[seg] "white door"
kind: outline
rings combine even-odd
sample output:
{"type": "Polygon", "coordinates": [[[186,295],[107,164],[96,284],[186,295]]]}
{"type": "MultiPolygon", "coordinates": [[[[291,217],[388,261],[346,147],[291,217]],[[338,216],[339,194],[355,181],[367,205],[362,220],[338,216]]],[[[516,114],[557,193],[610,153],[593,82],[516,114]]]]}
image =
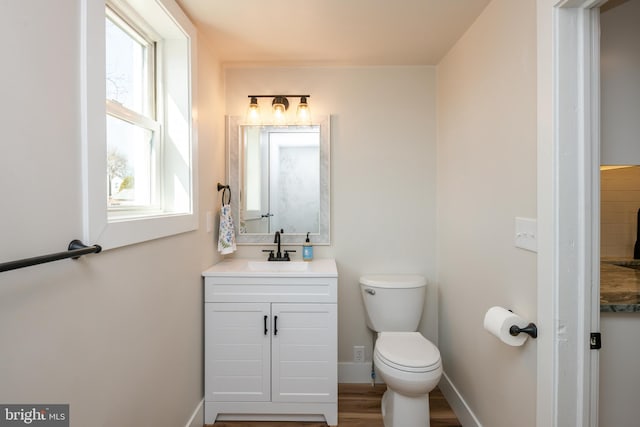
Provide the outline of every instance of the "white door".
{"type": "Polygon", "coordinates": [[[270,348],[270,303],[205,303],[205,330],[207,335],[205,341],[205,401],[270,401],[270,371],[271,367],[270,348]]]}
{"type": "Polygon", "coordinates": [[[272,348],[272,402],[335,402],[337,397],[337,304],[279,304],[273,303],[272,308],[273,319],[272,348]]]}

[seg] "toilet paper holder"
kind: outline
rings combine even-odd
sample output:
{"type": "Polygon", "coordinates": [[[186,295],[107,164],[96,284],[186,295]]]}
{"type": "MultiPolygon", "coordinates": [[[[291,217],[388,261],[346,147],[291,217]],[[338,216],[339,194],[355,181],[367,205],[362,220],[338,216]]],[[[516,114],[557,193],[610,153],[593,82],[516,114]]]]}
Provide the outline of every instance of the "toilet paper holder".
{"type": "Polygon", "coordinates": [[[509,330],[510,335],[515,336],[519,335],[521,333],[525,333],[532,337],[533,339],[537,338],[537,326],[533,323],[529,323],[526,327],[522,328],[521,328],[516,325],[512,325],[509,330]]]}

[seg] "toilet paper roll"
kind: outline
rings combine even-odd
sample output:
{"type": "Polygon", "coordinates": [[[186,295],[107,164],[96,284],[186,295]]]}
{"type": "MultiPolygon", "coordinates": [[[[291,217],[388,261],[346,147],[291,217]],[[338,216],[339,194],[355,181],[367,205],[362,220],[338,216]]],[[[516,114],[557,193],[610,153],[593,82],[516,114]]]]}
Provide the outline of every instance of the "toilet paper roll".
{"type": "Polygon", "coordinates": [[[511,326],[516,325],[521,328],[523,328],[527,326],[529,322],[515,314],[502,307],[494,306],[489,309],[486,314],[484,320],[484,328],[489,332],[494,335],[506,344],[513,346],[522,346],[529,336],[525,333],[521,333],[516,336],[512,336],[509,331],[511,326]]]}

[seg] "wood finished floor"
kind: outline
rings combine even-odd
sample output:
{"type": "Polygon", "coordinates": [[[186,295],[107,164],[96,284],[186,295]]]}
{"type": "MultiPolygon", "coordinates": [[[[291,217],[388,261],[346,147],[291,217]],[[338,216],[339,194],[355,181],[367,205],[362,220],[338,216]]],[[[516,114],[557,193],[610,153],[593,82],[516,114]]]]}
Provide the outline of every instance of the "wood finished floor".
{"type": "MultiPolygon", "coordinates": [[[[382,395],[387,388],[383,383],[372,387],[368,384],[339,384],[338,389],[338,427],[383,427],[380,405],[382,395]]],[[[438,388],[430,392],[430,409],[431,427],[462,427],[438,388]]],[[[321,422],[273,422],[219,421],[207,427],[290,427],[294,426],[309,427],[327,427],[327,423],[321,422]]]]}

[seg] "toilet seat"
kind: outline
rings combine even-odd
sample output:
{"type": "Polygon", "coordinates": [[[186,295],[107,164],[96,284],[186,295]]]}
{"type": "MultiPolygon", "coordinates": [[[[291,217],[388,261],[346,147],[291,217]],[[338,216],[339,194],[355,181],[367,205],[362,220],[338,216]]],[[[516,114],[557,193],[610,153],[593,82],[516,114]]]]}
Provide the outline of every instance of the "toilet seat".
{"type": "Polygon", "coordinates": [[[440,369],[441,363],[440,355],[439,351],[435,345],[425,338],[418,332],[382,332],[379,335],[375,345],[375,352],[381,362],[390,367],[405,372],[428,372],[440,369]]]}
{"type": "Polygon", "coordinates": [[[417,288],[426,286],[426,281],[425,277],[417,275],[368,275],[360,277],[360,283],[363,285],[385,288],[417,288]]]}

